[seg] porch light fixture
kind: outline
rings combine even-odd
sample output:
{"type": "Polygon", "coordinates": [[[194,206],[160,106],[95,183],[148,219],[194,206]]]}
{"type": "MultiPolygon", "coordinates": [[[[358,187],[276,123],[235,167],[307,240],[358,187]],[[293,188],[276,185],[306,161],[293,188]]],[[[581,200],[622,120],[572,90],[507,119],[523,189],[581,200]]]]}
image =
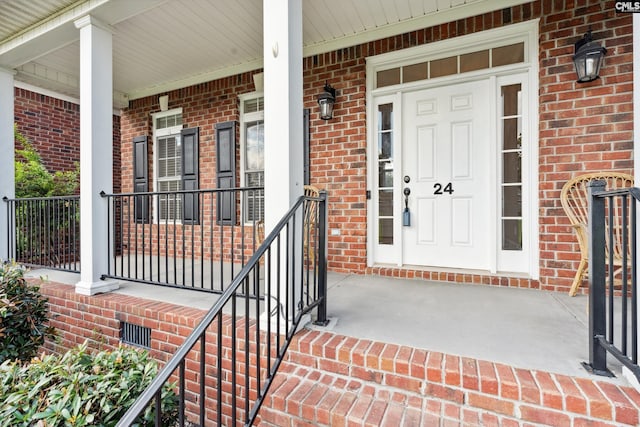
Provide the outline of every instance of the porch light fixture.
{"type": "Polygon", "coordinates": [[[599,72],[606,52],[606,48],[602,47],[596,42],[592,41],[592,33],[590,28],[582,39],[575,43],[575,53],[573,57],[573,60],[578,78],[577,83],[584,83],[592,81],[599,78],[599,72]]]}
{"type": "Polygon", "coordinates": [[[324,87],[324,91],[319,95],[317,101],[319,105],[320,109],[320,115],[321,119],[325,120],[329,120],[333,118],[333,111],[336,98],[336,90],[332,87],[326,82],[324,87]]]}

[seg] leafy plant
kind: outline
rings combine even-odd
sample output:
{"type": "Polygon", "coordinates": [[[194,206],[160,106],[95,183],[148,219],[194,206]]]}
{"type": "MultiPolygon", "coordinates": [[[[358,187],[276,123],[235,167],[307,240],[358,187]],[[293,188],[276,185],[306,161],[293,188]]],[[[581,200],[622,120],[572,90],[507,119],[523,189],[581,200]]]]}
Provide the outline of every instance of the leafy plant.
{"type": "Polygon", "coordinates": [[[40,155],[30,142],[18,131],[16,126],[14,126],[14,138],[22,148],[16,150],[15,171],[15,193],[17,198],[42,197],[72,195],[76,193],[79,187],[79,168],[77,164],[75,170],[69,171],[58,171],[52,174],[46,168],[40,155]]]}
{"type": "MultiPolygon", "coordinates": [[[[111,352],[103,351],[92,354],[88,352],[86,343],[60,356],[49,355],[33,360],[27,365],[6,361],[0,367],[0,427],[17,426],[114,426],[159,371],[157,362],[149,357],[148,352],[126,347],[121,347],[111,352]]],[[[162,426],[176,425],[178,402],[173,385],[166,385],[161,394],[161,405],[163,413],[162,426]]],[[[154,426],[154,403],[137,420],[138,426],[154,426]]]]}
{"type": "Polygon", "coordinates": [[[42,296],[37,286],[30,285],[24,277],[24,269],[14,264],[0,264],[0,362],[7,360],[16,359],[22,361],[27,361],[37,354],[38,350],[47,338],[55,337],[54,330],[48,324],[48,316],[49,312],[46,298],[42,296]]]}

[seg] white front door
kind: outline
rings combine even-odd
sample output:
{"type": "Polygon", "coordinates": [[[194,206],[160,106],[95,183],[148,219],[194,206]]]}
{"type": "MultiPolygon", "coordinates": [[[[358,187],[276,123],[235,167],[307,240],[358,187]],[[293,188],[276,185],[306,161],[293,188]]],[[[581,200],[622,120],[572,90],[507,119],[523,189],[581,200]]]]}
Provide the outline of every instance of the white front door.
{"type": "Polygon", "coordinates": [[[405,93],[402,100],[403,125],[402,172],[402,205],[408,207],[410,226],[403,222],[402,233],[402,264],[412,265],[486,270],[490,268],[492,243],[490,239],[495,237],[495,230],[491,226],[495,220],[491,215],[493,188],[491,178],[492,152],[491,121],[491,87],[489,79],[405,93]],[[411,191],[405,198],[406,188],[411,191]]]}

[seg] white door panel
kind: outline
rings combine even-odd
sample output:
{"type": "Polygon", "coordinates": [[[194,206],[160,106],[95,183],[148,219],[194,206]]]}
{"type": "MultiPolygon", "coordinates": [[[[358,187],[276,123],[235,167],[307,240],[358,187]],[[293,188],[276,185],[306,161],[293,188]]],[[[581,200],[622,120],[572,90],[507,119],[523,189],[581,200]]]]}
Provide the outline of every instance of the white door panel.
{"type": "Polygon", "coordinates": [[[490,198],[487,192],[489,188],[489,143],[489,112],[483,102],[490,94],[489,81],[481,81],[403,94],[403,176],[408,176],[411,180],[403,186],[410,188],[409,207],[412,217],[411,225],[403,228],[403,264],[460,268],[485,269],[489,267],[489,219],[490,198]]]}

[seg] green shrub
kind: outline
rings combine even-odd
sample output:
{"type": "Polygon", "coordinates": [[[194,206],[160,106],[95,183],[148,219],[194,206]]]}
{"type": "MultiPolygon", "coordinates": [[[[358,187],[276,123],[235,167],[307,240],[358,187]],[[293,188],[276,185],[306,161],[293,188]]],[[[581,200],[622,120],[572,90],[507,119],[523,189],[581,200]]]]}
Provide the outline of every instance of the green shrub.
{"type": "Polygon", "coordinates": [[[18,131],[14,124],[14,138],[22,148],[16,150],[15,169],[15,197],[20,198],[43,197],[72,195],[76,194],[79,187],[79,165],[76,163],[76,169],[71,171],[58,171],[52,174],[46,168],[40,155],[30,142],[21,134],[18,131]]]}
{"type": "MultiPolygon", "coordinates": [[[[114,426],[159,371],[157,362],[149,357],[149,352],[123,347],[111,352],[105,351],[90,354],[85,344],[69,351],[62,356],[48,355],[24,365],[7,361],[0,365],[0,426],[114,426]]],[[[178,402],[173,385],[166,385],[162,392],[163,426],[176,425],[178,402]]],[[[140,426],[154,425],[154,404],[137,420],[140,426]]]]}
{"type": "Polygon", "coordinates": [[[48,324],[48,310],[47,299],[41,295],[38,287],[28,284],[24,276],[24,269],[14,264],[0,264],[0,362],[15,359],[22,361],[27,361],[37,354],[38,350],[44,343],[45,339],[54,337],[54,330],[48,324]]]}

